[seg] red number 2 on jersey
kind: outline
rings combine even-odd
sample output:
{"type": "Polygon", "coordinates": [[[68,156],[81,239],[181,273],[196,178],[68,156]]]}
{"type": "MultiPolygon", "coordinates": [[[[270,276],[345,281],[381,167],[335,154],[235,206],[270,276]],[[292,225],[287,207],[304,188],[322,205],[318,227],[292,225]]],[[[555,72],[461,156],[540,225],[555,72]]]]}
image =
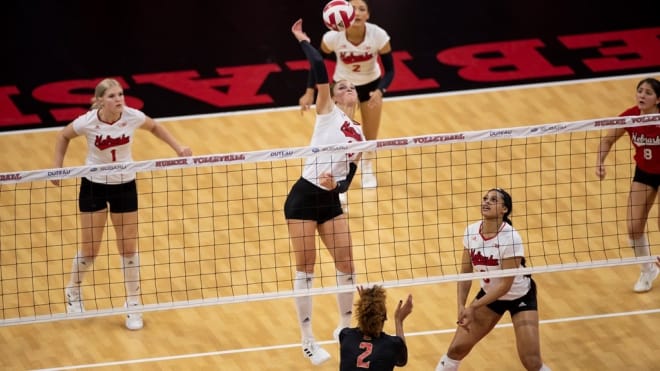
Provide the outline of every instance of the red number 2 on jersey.
{"type": "Polygon", "coordinates": [[[359,368],[369,369],[370,365],[370,361],[364,361],[364,359],[370,355],[372,353],[373,349],[373,344],[368,342],[361,342],[360,345],[360,349],[364,349],[364,351],[358,356],[356,364],[356,367],[359,368]]]}

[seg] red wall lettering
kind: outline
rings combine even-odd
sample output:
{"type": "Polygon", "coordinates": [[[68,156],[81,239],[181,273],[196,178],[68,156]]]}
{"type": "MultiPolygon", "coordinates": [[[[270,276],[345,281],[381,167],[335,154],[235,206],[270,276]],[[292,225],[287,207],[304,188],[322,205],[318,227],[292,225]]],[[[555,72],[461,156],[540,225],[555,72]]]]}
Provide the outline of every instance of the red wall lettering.
{"type": "Polygon", "coordinates": [[[14,125],[18,123],[33,124],[42,122],[38,116],[33,114],[27,115],[22,114],[10,98],[13,95],[18,95],[20,92],[15,86],[6,86],[4,87],[0,87],[0,126],[14,125]]]}
{"type": "Polygon", "coordinates": [[[647,67],[660,66],[660,27],[652,28],[624,31],[599,33],[559,37],[560,41],[569,49],[594,48],[604,56],[604,58],[590,58],[583,61],[592,71],[597,72],[647,67]],[[603,44],[617,42],[618,46],[607,46],[603,44]]]}
{"type": "Polygon", "coordinates": [[[443,63],[461,67],[458,72],[461,77],[469,81],[484,82],[513,81],[523,79],[565,76],[573,75],[573,71],[567,66],[558,67],[551,65],[536,49],[545,46],[540,40],[519,40],[502,42],[460,46],[443,51],[437,54],[437,59],[443,63]]]}
{"type": "Polygon", "coordinates": [[[217,69],[218,74],[224,77],[202,79],[196,71],[189,71],[137,75],[133,77],[137,83],[150,83],[218,107],[227,107],[244,105],[272,103],[272,98],[267,94],[257,94],[259,90],[269,73],[281,71],[276,64],[257,65],[221,68],[217,69]]]}

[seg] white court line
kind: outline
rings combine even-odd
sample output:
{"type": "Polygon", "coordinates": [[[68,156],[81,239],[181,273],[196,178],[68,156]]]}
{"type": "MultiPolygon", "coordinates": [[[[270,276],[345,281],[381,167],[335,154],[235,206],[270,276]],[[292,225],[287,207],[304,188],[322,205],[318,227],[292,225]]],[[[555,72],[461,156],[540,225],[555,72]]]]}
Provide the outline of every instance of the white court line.
{"type": "MultiPolygon", "coordinates": [[[[640,78],[653,77],[660,78],[660,71],[647,73],[609,76],[605,77],[570,80],[555,81],[542,83],[529,84],[511,85],[489,88],[472,89],[441,92],[427,93],[383,98],[384,101],[393,101],[410,100],[448,96],[478,94],[489,92],[503,91],[566,85],[573,85],[585,83],[620,80],[634,78],[640,78]]],[[[168,117],[154,118],[158,122],[178,121],[229,116],[247,115],[251,114],[283,111],[298,110],[300,106],[290,106],[286,107],[267,108],[259,109],[229,111],[217,113],[201,114],[168,117]]],[[[7,135],[55,131],[61,130],[64,126],[56,126],[47,128],[18,130],[0,131],[0,136],[7,135]]]]}
{"type": "MultiPolygon", "coordinates": [[[[261,352],[271,350],[275,350],[301,347],[298,342],[293,344],[288,344],[260,347],[234,349],[210,352],[186,354],[118,361],[89,364],[54,367],[55,368],[37,369],[32,371],[44,371],[67,370],[89,368],[128,365],[153,362],[195,358],[254,352],[261,352]]],[[[639,315],[644,315],[660,313],[660,308],[655,309],[642,310],[590,315],[571,317],[553,319],[541,320],[539,324],[548,324],[610,318],[639,315]]],[[[452,333],[456,330],[455,329],[444,329],[406,333],[406,337],[423,336],[452,333]]],[[[511,327],[512,323],[503,323],[495,326],[495,328],[502,328],[511,327]]],[[[334,340],[319,341],[318,344],[335,344],[334,340]]]]}

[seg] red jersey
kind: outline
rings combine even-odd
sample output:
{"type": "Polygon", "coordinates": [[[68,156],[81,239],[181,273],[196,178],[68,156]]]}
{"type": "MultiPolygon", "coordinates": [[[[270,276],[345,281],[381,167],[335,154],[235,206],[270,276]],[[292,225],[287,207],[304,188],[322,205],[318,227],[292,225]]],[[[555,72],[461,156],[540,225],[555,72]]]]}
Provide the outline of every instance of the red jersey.
{"type": "MultiPolygon", "coordinates": [[[[632,143],[635,148],[635,152],[634,159],[638,167],[645,172],[653,174],[660,174],[660,125],[650,125],[648,126],[641,126],[625,128],[629,135],[632,143]]],[[[618,116],[637,116],[641,115],[640,109],[635,105],[622,113],[618,116]]]]}

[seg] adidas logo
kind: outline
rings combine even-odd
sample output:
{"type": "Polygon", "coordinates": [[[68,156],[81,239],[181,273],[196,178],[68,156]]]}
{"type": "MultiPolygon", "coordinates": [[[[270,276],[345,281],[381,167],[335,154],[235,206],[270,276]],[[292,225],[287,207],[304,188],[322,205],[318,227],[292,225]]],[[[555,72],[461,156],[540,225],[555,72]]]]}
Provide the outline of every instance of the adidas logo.
{"type": "Polygon", "coordinates": [[[525,307],[528,305],[524,302],[522,302],[518,305],[519,309],[521,307],[525,307]]]}

